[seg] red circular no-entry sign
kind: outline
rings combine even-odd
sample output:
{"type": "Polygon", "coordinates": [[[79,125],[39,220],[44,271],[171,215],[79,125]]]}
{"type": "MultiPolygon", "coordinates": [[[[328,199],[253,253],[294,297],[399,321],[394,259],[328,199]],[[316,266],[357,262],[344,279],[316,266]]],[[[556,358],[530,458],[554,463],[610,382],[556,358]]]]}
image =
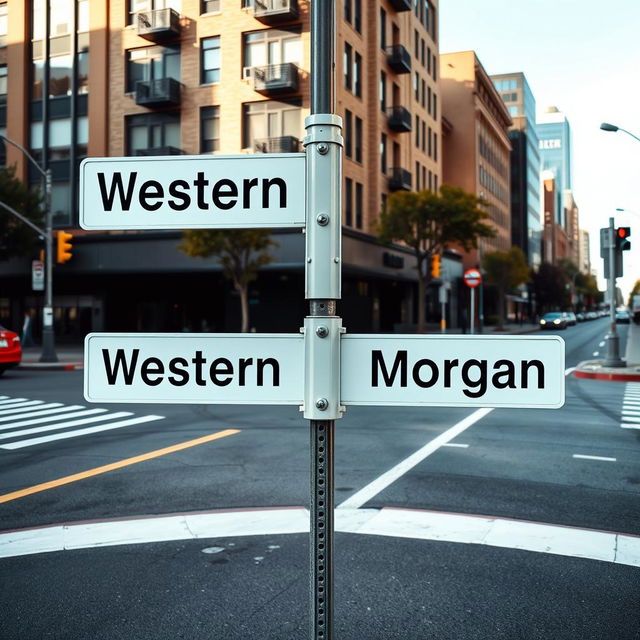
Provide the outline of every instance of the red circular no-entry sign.
{"type": "Polygon", "coordinates": [[[468,268],[464,273],[463,279],[465,283],[468,287],[473,288],[477,287],[481,283],[482,279],[481,274],[479,270],[475,268],[468,268]]]}

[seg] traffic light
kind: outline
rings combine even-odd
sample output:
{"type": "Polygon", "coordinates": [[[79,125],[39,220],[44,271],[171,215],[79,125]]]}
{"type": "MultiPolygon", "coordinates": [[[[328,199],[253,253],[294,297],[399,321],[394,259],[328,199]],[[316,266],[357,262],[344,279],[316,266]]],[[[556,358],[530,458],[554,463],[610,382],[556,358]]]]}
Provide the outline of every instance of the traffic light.
{"type": "Polygon", "coordinates": [[[72,247],[71,241],[74,236],[70,233],[63,231],[57,231],[57,263],[64,263],[70,260],[72,255],[71,251],[72,247]]]}
{"type": "Polygon", "coordinates": [[[625,251],[630,249],[631,245],[629,239],[631,231],[629,227],[618,227],[615,232],[616,246],[616,250],[621,251],[625,251]]]}
{"type": "Polygon", "coordinates": [[[441,256],[438,254],[433,254],[431,257],[431,274],[432,278],[439,278],[441,269],[441,256]]]}

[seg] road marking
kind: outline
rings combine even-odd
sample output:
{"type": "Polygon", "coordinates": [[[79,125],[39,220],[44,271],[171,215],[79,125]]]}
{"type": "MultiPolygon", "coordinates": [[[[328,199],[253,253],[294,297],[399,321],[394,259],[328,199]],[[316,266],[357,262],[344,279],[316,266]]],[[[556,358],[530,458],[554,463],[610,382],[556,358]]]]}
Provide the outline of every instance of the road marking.
{"type": "Polygon", "coordinates": [[[622,423],[620,425],[621,428],[628,429],[640,429],[640,424],[622,423]]]}
{"type": "Polygon", "coordinates": [[[10,404],[28,401],[28,399],[26,398],[6,398],[8,399],[0,400],[0,405],[4,406],[10,404]]]}
{"type": "MultiPolygon", "coordinates": [[[[101,415],[62,422],[57,424],[14,431],[0,435],[0,440],[50,431],[62,429],[69,427],[75,426],[124,417],[133,415],[133,412],[124,412],[105,413],[101,415]]],[[[100,408],[95,410],[88,410],[94,413],[99,412],[100,408]]],[[[65,437],[63,433],[56,437],[65,437]]],[[[111,423],[112,426],[120,423],[111,423]]],[[[61,418],[56,415],[55,419],[61,418]]]]}
{"type": "Polygon", "coordinates": [[[601,461],[616,462],[618,458],[598,456],[579,454],[573,454],[573,459],[583,459],[588,460],[601,461]]]}
{"type": "Polygon", "coordinates": [[[227,429],[213,434],[175,445],[98,467],[82,472],[6,494],[0,496],[0,503],[4,503],[30,495],[75,482],[148,460],[156,458],[225,437],[239,433],[238,429],[227,429]]]}
{"type": "MultiPolygon", "coordinates": [[[[81,405],[71,405],[69,406],[62,406],[59,408],[43,410],[42,411],[40,406],[36,411],[25,413],[19,416],[14,415],[10,416],[0,417],[0,423],[9,421],[17,418],[21,419],[46,415],[53,414],[75,409],[81,409],[85,408],[81,405]]],[[[0,429],[4,428],[0,426],[0,429]]]]}
{"type": "MultiPolygon", "coordinates": [[[[487,516],[404,509],[386,508],[380,509],[338,509],[335,513],[335,530],[344,533],[481,545],[601,561],[631,566],[640,567],[640,537],[633,535],[487,516]]],[[[157,543],[191,539],[204,541],[262,535],[302,534],[309,532],[309,512],[302,507],[245,509],[167,515],[92,522],[70,523],[0,533],[0,557],[14,557],[40,553],[64,551],[110,546],[157,543]]]]}
{"type": "Polygon", "coordinates": [[[632,417],[630,416],[628,416],[624,418],[625,422],[632,422],[636,423],[636,422],[640,423],[640,418],[632,417]]]}
{"type": "Polygon", "coordinates": [[[469,444],[456,443],[452,443],[448,442],[441,446],[451,447],[466,448],[470,447],[469,446],[469,444]]]}
{"type": "MultiPolygon", "coordinates": [[[[19,427],[26,426],[59,420],[74,418],[78,418],[82,416],[91,415],[99,413],[104,413],[108,410],[100,407],[95,409],[87,409],[64,414],[38,418],[27,420],[21,420],[17,422],[7,424],[0,427],[0,431],[12,429],[19,427]]],[[[4,436],[0,435],[0,439],[10,437],[14,434],[4,436]]],[[[69,409],[69,407],[65,407],[65,411],[69,409]]]]}
{"type": "Polygon", "coordinates": [[[601,341],[598,346],[600,347],[604,347],[605,345],[605,341],[601,341]]]}
{"type": "MultiPolygon", "coordinates": [[[[164,416],[152,415],[146,415],[116,422],[104,425],[92,427],[46,436],[8,443],[0,446],[3,449],[13,450],[45,443],[57,440],[66,439],[95,433],[125,427],[157,420],[164,419],[164,416]]],[[[84,421],[75,421],[79,423],[96,421],[100,419],[112,418],[114,414],[107,414],[106,416],[102,416],[84,421]]],[[[131,415],[130,413],[122,412],[127,415],[131,415]]]]}
{"type": "Polygon", "coordinates": [[[577,367],[570,367],[565,370],[564,375],[566,376],[573,372],[576,368],[577,367]]]}
{"type": "Polygon", "coordinates": [[[24,413],[36,410],[41,410],[59,407],[63,405],[60,403],[51,403],[45,404],[41,401],[33,403],[25,403],[25,405],[39,405],[37,406],[24,406],[17,408],[7,409],[0,411],[0,416],[5,417],[9,415],[13,416],[19,413],[24,413]]]}
{"type": "Polygon", "coordinates": [[[4,408],[8,406],[6,405],[0,408],[0,415],[7,414],[22,410],[30,410],[27,408],[35,408],[35,405],[43,405],[45,401],[37,400],[34,401],[29,401],[16,403],[12,405],[8,405],[10,408],[4,408]]]}
{"type": "Polygon", "coordinates": [[[337,509],[348,508],[354,509],[360,507],[386,488],[446,443],[457,437],[461,433],[494,410],[490,408],[483,408],[477,410],[425,445],[420,449],[370,483],[339,505],[337,509]]]}
{"type": "Polygon", "coordinates": [[[597,356],[599,355],[599,351],[594,351],[593,354],[593,356],[597,356]]]}

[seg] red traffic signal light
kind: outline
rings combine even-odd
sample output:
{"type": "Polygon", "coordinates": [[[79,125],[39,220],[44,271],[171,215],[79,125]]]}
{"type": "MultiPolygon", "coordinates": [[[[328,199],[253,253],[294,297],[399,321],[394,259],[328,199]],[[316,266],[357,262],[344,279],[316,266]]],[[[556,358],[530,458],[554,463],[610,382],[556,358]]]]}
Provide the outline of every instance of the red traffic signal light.
{"type": "Polygon", "coordinates": [[[616,229],[616,249],[622,251],[629,250],[631,245],[628,239],[631,234],[631,229],[628,227],[620,227],[616,229]]]}

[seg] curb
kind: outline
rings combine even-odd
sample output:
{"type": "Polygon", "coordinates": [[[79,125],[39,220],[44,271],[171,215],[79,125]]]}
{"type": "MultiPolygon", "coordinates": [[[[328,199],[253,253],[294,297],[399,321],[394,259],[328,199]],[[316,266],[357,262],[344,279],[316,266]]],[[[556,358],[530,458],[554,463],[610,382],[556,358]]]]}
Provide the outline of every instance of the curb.
{"type": "Polygon", "coordinates": [[[84,369],[84,363],[39,363],[29,362],[25,363],[23,362],[16,368],[21,369],[51,371],[55,370],[62,371],[70,371],[84,369]]]}
{"type": "Polygon", "coordinates": [[[578,378],[608,381],[627,382],[640,382],[640,371],[638,365],[634,365],[617,369],[603,367],[600,361],[586,361],[578,364],[572,375],[578,378]]]}

